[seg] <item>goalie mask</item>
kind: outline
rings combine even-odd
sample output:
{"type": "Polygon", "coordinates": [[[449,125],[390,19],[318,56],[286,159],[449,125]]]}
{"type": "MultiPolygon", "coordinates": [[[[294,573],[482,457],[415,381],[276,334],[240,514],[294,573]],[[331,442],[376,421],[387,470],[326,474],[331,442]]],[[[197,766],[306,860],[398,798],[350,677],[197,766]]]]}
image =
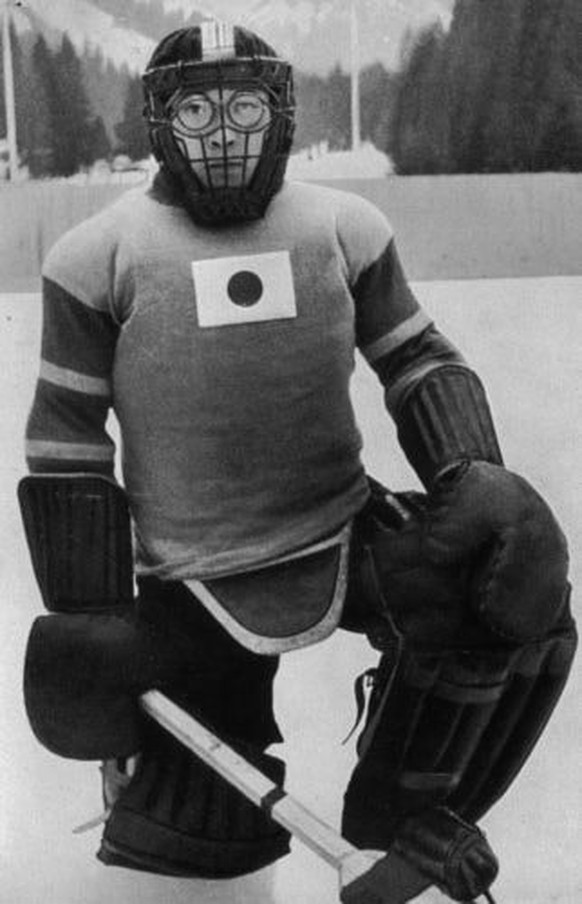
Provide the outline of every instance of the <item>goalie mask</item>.
{"type": "Polygon", "coordinates": [[[292,71],[290,64],[278,58],[272,48],[255,34],[245,29],[211,21],[196,27],[180,29],[163,39],[154,52],[143,77],[146,101],[145,111],[153,152],[194,220],[203,224],[216,225],[257,219],[263,215],[272,198],[282,185],[294,129],[294,105],[292,71]]]}

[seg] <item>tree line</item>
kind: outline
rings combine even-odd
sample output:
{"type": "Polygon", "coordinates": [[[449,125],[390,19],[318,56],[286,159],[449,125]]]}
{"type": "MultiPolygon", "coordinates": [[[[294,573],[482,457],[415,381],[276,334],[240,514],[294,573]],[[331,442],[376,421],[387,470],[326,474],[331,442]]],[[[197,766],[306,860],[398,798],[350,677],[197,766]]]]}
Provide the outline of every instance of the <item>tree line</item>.
{"type": "MultiPolygon", "coordinates": [[[[396,172],[403,174],[556,170],[582,170],[582,5],[579,0],[457,0],[448,30],[437,24],[407,37],[399,66],[391,72],[378,62],[360,72],[361,135],[391,156],[396,172]]],[[[124,153],[134,160],[144,159],[150,151],[142,115],[143,97],[140,77],[124,67],[118,70],[97,51],[87,49],[79,54],[65,34],[57,47],[42,34],[18,36],[12,31],[18,140],[20,158],[33,177],[70,175],[100,159],[124,153]]],[[[325,142],[331,150],[351,147],[350,78],[338,65],[327,77],[296,73],[296,91],[298,103],[296,150],[325,142]]],[[[158,0],[148,4],[152,28],[163,11],[158,0]]],[[[3,93],[0,89],[0,137],[4,132],[3,93]]]]}
{"type": "Polygon", "coordinates": [[[409,39],[395,82],[388,140],[385,148],[394,162],[396,171],[403,174],[543,171],[582,171],[582,5],[579,0],[457,0],[449,30],[436,25],[409,39]]]}
{"type": "MultiPolygon", "coordinates": [[[[127,69],[119,70],[105,62],[101,54],[87,52],[80,57],[66,33],[57,47],[51,46],[42,34],[20,38],[12,29],[11,40],[13,63],[17,142],[20,164],[27,167],[32,177],[69,176],[99,160],[124,151],[123,140],[116,132],[124,117],[124,102],[133,80],[127,69]]],[[[5,133],[4,93],[0,78],[0,135],[5,133]]]]}
{"type": "MultiPolygon", "coordinates": [[[[18,36],[13,28],[11,38],[14,73],[18,149],[21,163],[27,167],[32,177],[69,176],[99,160],[123,154],[137,161],[149,155],[149,145],[142,113],[144,101],[141,78],[124,67],[118,69],[105,59],[101,51],[85,49],[80,55],[65,33],[57,47],[42,34],[18,36]]],[[[350,145],[350,93],[349,76],[338,67],[326,77],[297,74],[298,122],[295,144],[297,149],[324,142],[332,149],[343,149],[350,145]]],[[[376,64],[361,73],[362,103],[362,124],[365,135],[380,148],[388,141],[388,99],[393,79],[383,66],[376,64]]],[[[0,137],[5,131],[4,97],[0,46],[0,137]]],[[[152,4],[151,13],[156,12],[156,5],[152,4]]]]}
{"type": "MultiPolygon", "coordinates": [[[[389,155],[398,174],[478,173],[489,172],[582,171],[582,3],[578,0],[457,0],[447,30],[439,22],[406,37],[398,67],[391,73],[378,64],[362,71],[360,78],[362,136],[389,155]]],[[[326,80],[300,76],[297,87],[301,108],[298,123],[299,145],[312,140],[326,140],[333,149],[350,146],[350,89],[348,76],[337,69],[326,80]]]]}

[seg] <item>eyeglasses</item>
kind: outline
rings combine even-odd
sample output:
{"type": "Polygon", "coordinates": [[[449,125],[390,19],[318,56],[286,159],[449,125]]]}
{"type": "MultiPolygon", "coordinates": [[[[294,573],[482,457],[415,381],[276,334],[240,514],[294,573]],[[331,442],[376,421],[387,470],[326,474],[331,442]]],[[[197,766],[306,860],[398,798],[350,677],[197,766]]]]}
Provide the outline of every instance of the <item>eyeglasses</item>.
{"type": "Polygon", "coordinates": [[[222,101],[213,100],[205,94],[189,94],[179,101],[172,112],[172,122],[175,130],[187,136],[200,137],[210,134],[221,126],[223,122],[233,129],[245,133],[260,131],[268,126],[271,118],[269,103],[255,92],[238,90],[232,93],[229,97],[222,101]]]}

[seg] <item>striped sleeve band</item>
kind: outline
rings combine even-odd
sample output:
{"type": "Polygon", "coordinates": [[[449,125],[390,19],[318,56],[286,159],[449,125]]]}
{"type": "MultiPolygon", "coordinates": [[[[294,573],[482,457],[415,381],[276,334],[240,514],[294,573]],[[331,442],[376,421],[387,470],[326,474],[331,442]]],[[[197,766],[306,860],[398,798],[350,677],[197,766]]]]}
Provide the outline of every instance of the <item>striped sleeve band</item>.
{"type": "Polygon", "coordinates": [[[393,352],[408,341],[423,332],[433,322],[424,310],[419,309],[411,316],[399,324],[393,329],[376,340],[361,348],[361,352],[370,364],[382,357],[393,352]]]}
{"type": "Polygon", "coordinates": [[[64,462],[69,461],[87,461],[88,464],[92,462],[112,462],[114,457],[114,444],[97,444],[66,442],[50,440],[27,439],[26,444],[26,454],[28,458],[60,461],[64,462]]]}
{"type": "Polygon", "coordinates": [[[105,398],[111,398],[111,383],[109,379],[87,375],[74,370],[56,365],[43,359],[40,368],[40,378],[53,385],[73,391],[105,398]]]}

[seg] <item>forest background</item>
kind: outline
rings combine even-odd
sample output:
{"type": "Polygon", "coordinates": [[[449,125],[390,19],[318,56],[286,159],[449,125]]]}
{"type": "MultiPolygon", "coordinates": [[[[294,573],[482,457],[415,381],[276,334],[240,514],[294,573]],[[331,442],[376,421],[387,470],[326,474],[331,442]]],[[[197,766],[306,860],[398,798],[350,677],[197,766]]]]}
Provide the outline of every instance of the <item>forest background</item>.
{"type": "MultiPolygon", "coordinates": [[[[396,174],[582,171],[582,4],[577,0],[456,0],[448,28],[439,21],[405,36],[398,64],[391,70],[378,61],[360,72],[361,136],[389,156],[396,174]]],[[[142,115],[143,99],[140,76],[124,65],[117,67],[98,50],[85,47],[80,53],[66,33],[54,33],[40,20],[25,34],[11,30],[20,162],[32,178],[68,176],[121,154],[135,161],[148,157],[149,149],[142,115]]],[[[331,150],[348,150],[351,140],[349,75],[339,64],[326,75],[296,71],[298,114],[295,150],[324,144],[331,150]]],[[[200,17],[165,11],[161,0],[125,0],[124,19],[155,40],[174,28],[198,22],[200,17]]],[[[4,98],[0,89],[0,135],[5,132],[4,98]]],[[[98,0],[102,9],[118,7],[115,0],[98,0]]]]}

